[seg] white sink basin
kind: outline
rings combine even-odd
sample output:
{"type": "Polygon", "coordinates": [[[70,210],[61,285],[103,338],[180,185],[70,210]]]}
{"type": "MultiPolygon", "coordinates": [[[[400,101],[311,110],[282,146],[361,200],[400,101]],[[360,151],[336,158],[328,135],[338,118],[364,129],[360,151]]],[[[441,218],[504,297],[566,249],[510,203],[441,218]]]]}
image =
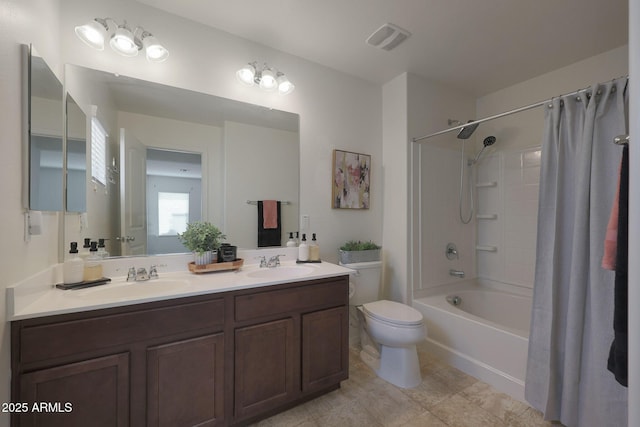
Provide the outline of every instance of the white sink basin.
{"type": "Polygon", "coordinates": [[[282,266],[271,268],[262,268],[246,273],[247,277],[269,279],[273,280],[294,278],[306,276],[316,270],[314,267],[302,265],[296,265],[294,266],[282,266]]]}
{"type": "Polygon", "coordinates": [[[171,279],[152,279],[152,280],[141,282],[129,282],[103,285],[75,291],[73,290],[68,291],[70,295],[84,299],[95,301],[100,300],[120,300],[149,297],[157,295],[162,295],[185,289],[189,287],[189,283],[187,280],[171,279]]]}

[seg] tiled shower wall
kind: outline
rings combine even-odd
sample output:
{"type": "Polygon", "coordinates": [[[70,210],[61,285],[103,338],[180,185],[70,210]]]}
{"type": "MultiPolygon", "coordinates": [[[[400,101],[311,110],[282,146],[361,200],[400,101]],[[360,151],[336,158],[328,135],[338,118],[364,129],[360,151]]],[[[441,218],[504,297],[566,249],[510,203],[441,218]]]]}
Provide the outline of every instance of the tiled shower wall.
{"type": "Polygon", "coordinates": [[[476,265],[478,277],[529,287],[533,287],[535,262],[538,199],[540,164],[540,147],[512,150],[508,149],[508,141],[498,141],[495,145],[507,145],[507,148],[499,150],[482,158],[476,169],[477,218],[476,265]]]}

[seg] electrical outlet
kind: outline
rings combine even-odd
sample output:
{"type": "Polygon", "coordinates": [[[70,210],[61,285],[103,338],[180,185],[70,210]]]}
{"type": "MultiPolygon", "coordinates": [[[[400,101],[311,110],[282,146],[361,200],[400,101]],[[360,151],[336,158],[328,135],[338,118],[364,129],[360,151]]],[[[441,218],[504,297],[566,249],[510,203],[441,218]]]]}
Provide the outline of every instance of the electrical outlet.
{"type": "Polygon", "coordinates": [[[301,221],[300,226],[302,231],[308,231],[310,226],[310,217],[308,214],[304,214],[302,215],[301,216],[301,221]]]}

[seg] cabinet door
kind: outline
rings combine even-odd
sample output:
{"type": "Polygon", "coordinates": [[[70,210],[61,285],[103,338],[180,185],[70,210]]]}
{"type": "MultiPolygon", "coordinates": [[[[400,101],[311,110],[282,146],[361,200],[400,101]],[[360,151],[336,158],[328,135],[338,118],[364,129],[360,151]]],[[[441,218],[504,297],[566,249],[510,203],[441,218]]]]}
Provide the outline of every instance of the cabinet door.
{"type": "Polygon", "coordinates": [[[293,319],[289,318],[248,327],[240,328],[235,331],[235,415],[238,420],[253,416],[287,402],[298,392],[296,377],[299,378],[299,372],[295,362],[297,358],[299,367],[299,340],[295,339],[293,319]]]}
{"type": "Polygon", "coordinates": [[[348,378],[348,307],[343,306],[302,315],[302,389],[305,393],[319,390],[338,383],[343,380],[348,378]]]}
{"type": "Polygon", "coordinates": [[[223,424],[224,402],[223,398],[224,388],[224,335],[220,333],[148,348],[147,353],[147,426],[214,426],[223,424]]]}
{"type": "Polygon", "coordinates": [[[29,412],[20,416],[20,426],[74,427],[123,426],[129,425],[129,353],[123,353],[41,370],[23,374],[21,378],[21,402],[29,402],[29,412]]]}

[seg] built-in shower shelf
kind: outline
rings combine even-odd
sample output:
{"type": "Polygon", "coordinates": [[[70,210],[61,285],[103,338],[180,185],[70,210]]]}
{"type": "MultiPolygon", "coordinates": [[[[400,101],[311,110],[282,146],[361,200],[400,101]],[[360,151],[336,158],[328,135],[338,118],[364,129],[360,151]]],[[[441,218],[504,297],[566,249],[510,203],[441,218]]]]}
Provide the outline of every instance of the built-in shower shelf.
{"type": "Polygon", "coordinates": [[[478,214],[477,216],[476,214],[476,219],[483,220],[496,220],[498,216],[497,214],[478,214]]]}
{"type": "Polygon", "coordinates": [[[495,187],[497,186],[497,182],[495,181],[490,181],[486,182],[478,182],[474,185],[478,188],[495,187]]]}
{"type": "Polygon", "coordinates": [[[495,246],[481,245],[477,245],[476,248],[476,250],[480,251],[493,252],[497,252],[498,248],[495,246]]]}

